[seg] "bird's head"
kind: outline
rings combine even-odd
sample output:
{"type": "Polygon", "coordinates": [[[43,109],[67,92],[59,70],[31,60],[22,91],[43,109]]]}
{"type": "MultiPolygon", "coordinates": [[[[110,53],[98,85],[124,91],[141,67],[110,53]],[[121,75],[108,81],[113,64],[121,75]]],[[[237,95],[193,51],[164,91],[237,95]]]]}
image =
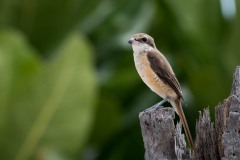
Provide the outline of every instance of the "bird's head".
{"type": "Polygon", "coordinates": [[[139,33],[132,35],[130,39],[129,38],[128,43],[132,45],[134,52],[139,51],[141,52],[150,50],[154,48],[156,48],[154,41],[154,39],[150,36],[145,33],[139,33]]]}

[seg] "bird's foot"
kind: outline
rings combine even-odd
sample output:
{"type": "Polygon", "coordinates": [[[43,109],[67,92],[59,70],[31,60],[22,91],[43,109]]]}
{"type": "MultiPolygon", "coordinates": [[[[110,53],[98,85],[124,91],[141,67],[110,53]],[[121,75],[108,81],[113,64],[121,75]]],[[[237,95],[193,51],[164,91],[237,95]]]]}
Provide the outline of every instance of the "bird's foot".
{"type": "Polygon", "coordinates": [[[151,107],[148,109],[159,109],[163,107],[162,104],[163,104],[168,100],[163,99],[163,100],[151,107]]]}

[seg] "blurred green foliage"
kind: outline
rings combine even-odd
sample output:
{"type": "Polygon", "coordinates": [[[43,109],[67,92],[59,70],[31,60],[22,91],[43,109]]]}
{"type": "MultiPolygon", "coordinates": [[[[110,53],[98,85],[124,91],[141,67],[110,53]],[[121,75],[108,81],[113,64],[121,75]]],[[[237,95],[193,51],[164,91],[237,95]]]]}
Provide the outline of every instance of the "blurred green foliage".
{"type": "Polygon", "coordinates": [[[90,160],[99,159],[104,160],[143,159],[144,149],[138,119],[138,113],[158,102],[160,98],[150,91],[143,83],[138,76],[133,63],[132,49],[126,42],[132,34],[139,32],[145,32],[153,36],[157,46],[168,58],[182,86],[185,99],[184,109],[192,131],[194,132],[195,121],[203,108],[209,106],[213,116],[215,106],[229,95],[231,89],[232,75],[236,66],[240,61],[239,46],[240,36],[240,3],[236,1],[236,12],[230,16],[224,16],[228,12],[221,7],[221,1],[199,0],[195,1],[153,0],[148,1],[126,0],[115,1],[107,0],[57,0],[48,1],[44,0],[0,0],[0,151],[1,159],[14,159],[21,160],[30,159],[47,160],[58,159],[62,160],[77,159],[90,160]]]}

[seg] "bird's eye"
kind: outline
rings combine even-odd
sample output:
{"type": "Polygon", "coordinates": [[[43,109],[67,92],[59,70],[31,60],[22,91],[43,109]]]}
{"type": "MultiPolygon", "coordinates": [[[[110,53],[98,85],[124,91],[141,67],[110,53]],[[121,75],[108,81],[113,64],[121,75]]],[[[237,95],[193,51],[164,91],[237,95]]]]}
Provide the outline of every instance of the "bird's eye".
{"type": "Polygon", "coordinates": [[[145,37],[143,37],[142,40],[143,42],[147,42],[148,39],[145,37]]]}

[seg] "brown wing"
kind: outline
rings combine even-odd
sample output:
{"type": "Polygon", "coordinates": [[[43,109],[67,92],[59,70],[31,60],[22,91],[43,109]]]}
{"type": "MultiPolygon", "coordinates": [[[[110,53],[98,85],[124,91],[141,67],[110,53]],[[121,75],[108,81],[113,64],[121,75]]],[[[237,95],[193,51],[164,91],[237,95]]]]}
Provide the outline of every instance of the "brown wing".
{"type": "Polygon", "coordinates": [[[155,53],[155,55],[151,50],[149,53],[148,51],[147,57],[151,67],[158,77],[162,80],[174,90],[179,97],[179,98],[183,99],[183,98],[179,82],[178,81],[170,66],[168,62],[165,58],[166,57],[161,57],[161,55],[155,53]]]}

